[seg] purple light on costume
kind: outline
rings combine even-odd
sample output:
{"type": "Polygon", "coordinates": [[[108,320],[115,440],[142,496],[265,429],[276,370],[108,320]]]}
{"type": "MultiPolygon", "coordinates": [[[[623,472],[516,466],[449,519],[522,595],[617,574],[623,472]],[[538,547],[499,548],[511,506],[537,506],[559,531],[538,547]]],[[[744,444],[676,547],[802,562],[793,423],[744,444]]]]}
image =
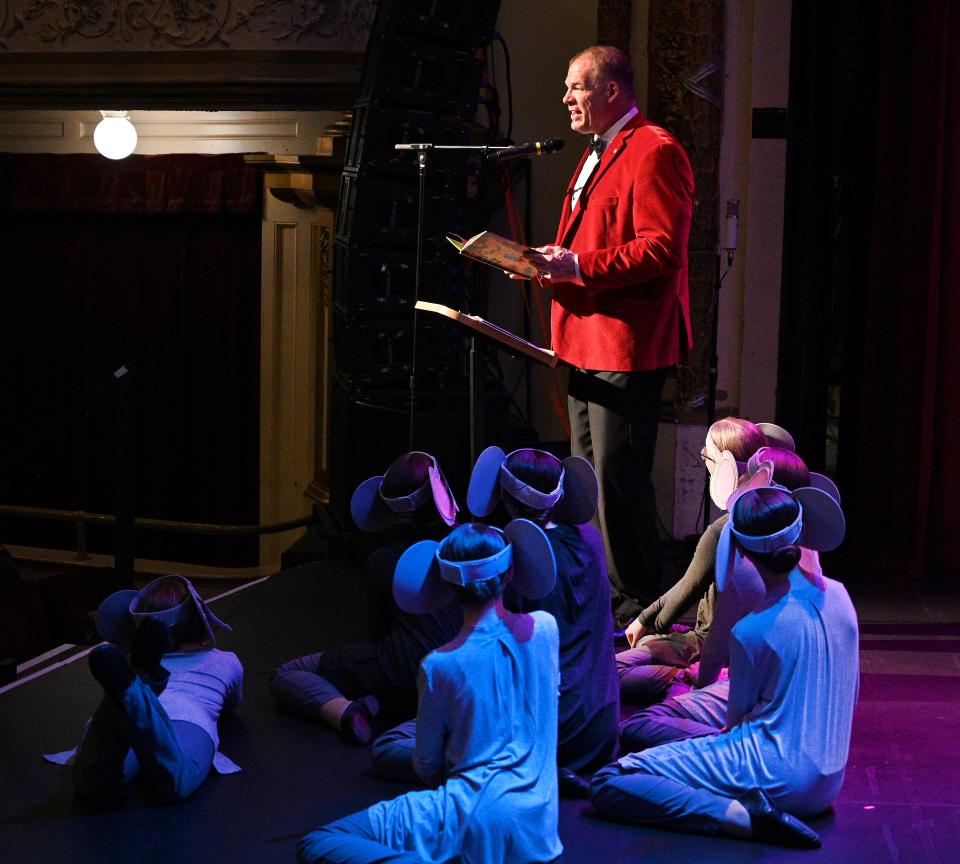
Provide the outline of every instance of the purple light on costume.
{"type": "Polygon", "coordinates": [[[873,810],[875,809],[875,805],[865,805],[863,809],[866,810],[873,810]]]}

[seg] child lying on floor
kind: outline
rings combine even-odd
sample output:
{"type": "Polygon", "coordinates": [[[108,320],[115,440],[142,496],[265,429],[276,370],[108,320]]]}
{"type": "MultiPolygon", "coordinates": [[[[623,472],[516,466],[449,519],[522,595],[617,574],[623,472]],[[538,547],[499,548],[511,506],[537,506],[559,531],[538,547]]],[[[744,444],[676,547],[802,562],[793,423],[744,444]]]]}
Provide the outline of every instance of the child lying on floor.
{"type": "Polygon", "coordinates": [[[96,627],[107,643],[96,646],[89,654],[90,671],[103,689],[103,698],[85,727],[78,749],[46,758],[57,763],[72,763],[75,793],[83,799],[113,797],[138,777],[160,801],[184,801],[199,787],[213,766],[221,773],[234,773],[240,769],[219,752],[218,719],[222,711],[235,709],[242,696],[243,669],[235,653],[217,650],[213,628],[231,629],[211,612],[187,578],[172,574],[153,581],[140,591],[115,592],[102,603],[96,615],[96,627]]]}

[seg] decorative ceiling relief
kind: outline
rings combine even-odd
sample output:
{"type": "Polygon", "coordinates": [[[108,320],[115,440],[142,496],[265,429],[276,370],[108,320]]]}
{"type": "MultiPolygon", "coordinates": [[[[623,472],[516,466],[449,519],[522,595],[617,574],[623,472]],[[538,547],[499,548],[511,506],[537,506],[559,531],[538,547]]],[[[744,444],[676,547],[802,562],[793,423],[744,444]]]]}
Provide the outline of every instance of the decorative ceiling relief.
{"type": "Polygon", "coordinates": [[[145,51],[188,49],[245,51],[310,50],[357,52],[365,50],[374,12],[375,0],[0,0],[0,53],[54,52],[145,51]]]}

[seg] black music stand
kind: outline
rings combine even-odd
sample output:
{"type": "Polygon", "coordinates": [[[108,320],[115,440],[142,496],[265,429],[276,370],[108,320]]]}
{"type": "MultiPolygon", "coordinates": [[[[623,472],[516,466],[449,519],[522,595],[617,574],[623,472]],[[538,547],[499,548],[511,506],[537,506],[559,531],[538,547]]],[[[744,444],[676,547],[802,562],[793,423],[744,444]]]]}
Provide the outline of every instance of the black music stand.
{"type": "Polygon", "coordinates": [[[479,455],[483,434],[483,393],[482,370],[477,343],[478,337],[486,339],[498,349],[514,356],[530,360],[551,368],[556,366],[559,359],[553,351],[539,347],[503,328],[478,316],[470,315],[440,304],[417,300],[415,310],[432,312],[453,321],[469,331],[470,343],[469,357],[470,371],[469,382],[470,422],[470,458],[474,463],[479,455]]]}

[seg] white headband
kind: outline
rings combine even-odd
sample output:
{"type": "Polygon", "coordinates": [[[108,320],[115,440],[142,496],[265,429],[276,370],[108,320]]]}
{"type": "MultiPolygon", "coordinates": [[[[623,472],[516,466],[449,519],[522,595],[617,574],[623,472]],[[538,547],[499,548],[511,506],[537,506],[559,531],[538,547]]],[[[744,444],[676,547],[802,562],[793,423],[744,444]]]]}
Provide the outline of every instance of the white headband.
{"type": "MultiPolygon", "coordinates": [[[[746,535],[738,531],[731,522],[730,531],[739,544],[746,550],[758,553],[771,553],[788,546],[796,544],[800,537],[803,529],[803,507],[798,503],[798,514],[791,524],[771,534],[763,536],[746,535]]],[[[783,488],[781,487],[767,487],[771,488],[783,488]]]]}
{"type": "Polygon", "coordinates": [[[436,559],[439,565],[440,575],[443,580],[450,583],[462,586],[472,583],[485,581],[507,572],[512,564],[512,545],[508,542],[503,548],[493,555],[486,558],[467,561],[452,561],[441,557],[439,545],[436,551],[436,559]]]}
{"type": "Polygon", "coordinates": [[[404,496],[388,497],[383,492],[383,481],[379,484],[378,494],[381,499],[391,511],[399,513],[415,511],[433,495],[429,477],[419,488],[412,493],[404,496]]]}
{"type": "Polygon", "coordinates": [[[499,482],[504,489],[520,502],[535,509],[543,510],[552,509],[563,496],[565,471],[559,459],[555,460],[560,467],[560,474],[555,489],[547,493],[538,490],[518,478],[509,471],[505,459],[500,468],[499,482]]]}

